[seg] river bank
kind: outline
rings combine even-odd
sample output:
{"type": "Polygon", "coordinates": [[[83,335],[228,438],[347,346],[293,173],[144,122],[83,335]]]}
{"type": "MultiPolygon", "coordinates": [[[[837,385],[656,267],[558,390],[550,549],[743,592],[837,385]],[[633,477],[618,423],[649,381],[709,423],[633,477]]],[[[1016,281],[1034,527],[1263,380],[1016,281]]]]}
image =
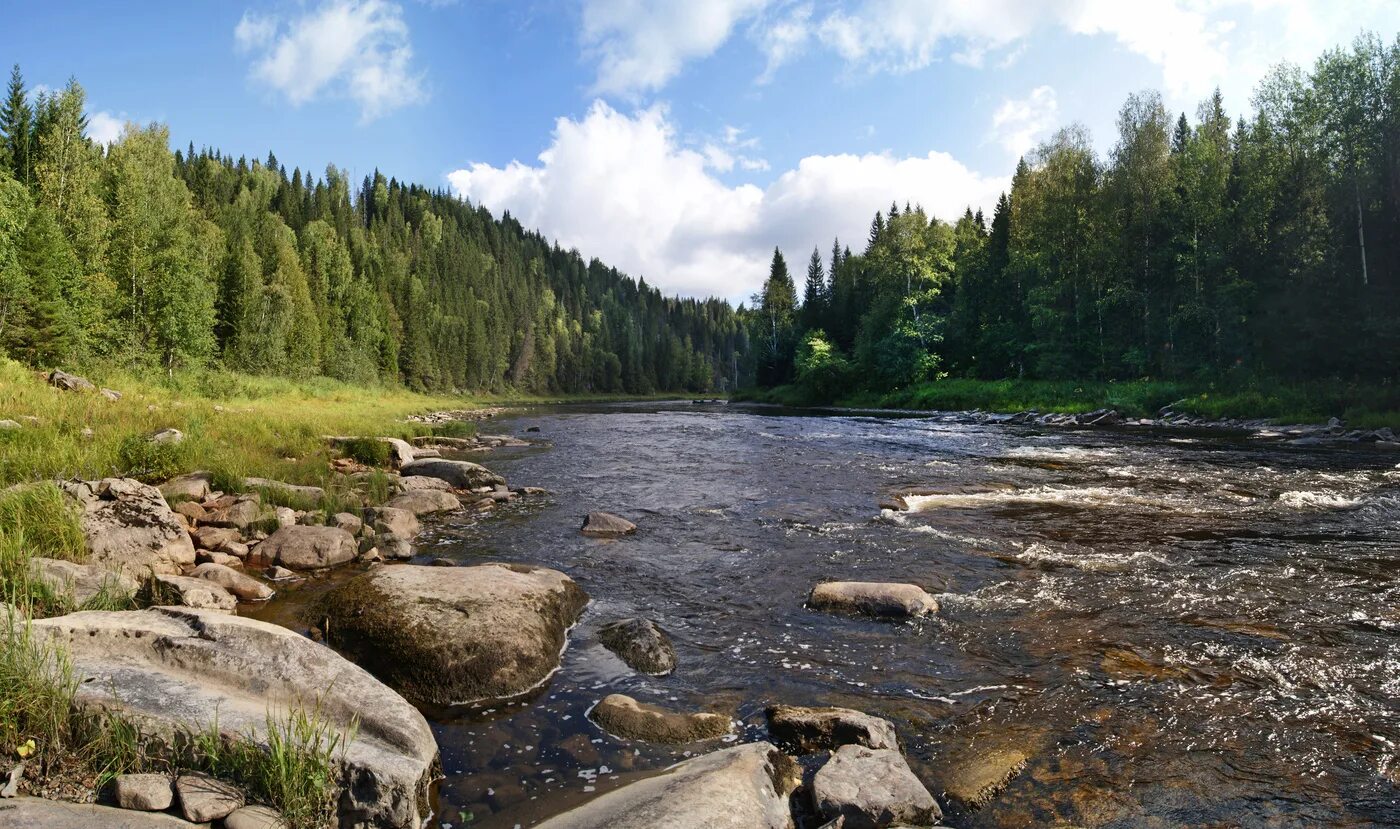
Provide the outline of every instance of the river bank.
{"type": "Polygon", "coordinates": [[[734,395],[732,400],[795,406],[829,405],[855,409],[881,409],[938,412],[978,411],[1010,415],[1033,411],[1039,414],[1081,415],[1112,410],[1125,419],[1158,419],[1166,411],[1203,423],[1219,421],[1268,421],[1285,424],[1323,425],[1335,418],[1351,429],[1400,428],[1400,388],[1339,382],[1245,384],[1241,386],[1160,381],[1093,382],[1067,381],[942,379],[889,393],[857,392],[832,400],[815,399],[799,386],[791,385],[768,389],[746,389],[734,395]]]}

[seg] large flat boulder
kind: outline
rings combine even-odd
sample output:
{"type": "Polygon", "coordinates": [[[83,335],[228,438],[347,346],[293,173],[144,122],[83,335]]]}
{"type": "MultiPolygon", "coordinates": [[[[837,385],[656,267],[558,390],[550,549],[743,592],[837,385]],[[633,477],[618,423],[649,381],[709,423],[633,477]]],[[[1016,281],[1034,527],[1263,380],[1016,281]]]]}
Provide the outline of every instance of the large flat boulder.
{"type": "Polygon", "coordinates": [[[135,811],[96,805],[54,801],[30,797],[0,800],[0,829],[100,829],[195,829],[199,826],[170,815],[154,812],[135,811]]]}
{"type": "Polygon", "coordinates": [[[793,829],[789,796],[802,780],[798,766],[769,743],[757,742],[721,750],[682,762],[658,775],[627,785],[537,825],[537,829],[656,829],[793,829]]]}
{"type": "Polygon", "coordinates": [[[346,531],[337,527],[293,525],[280,528],[258,546],[258,553],[270,562],[296,570],[318,569],[336,566],[353,560],[358,554],[358,546],[353,536],[346,531]]]}
{"type": "Polygon", "coordinates": [[[414,460],[399,467],[399,471],[402,476],[425,476],[441,479],[458,489],[474,489],[480,487],[494,487],[505,483],[504,478],[481,465],[467,461],[433,458],[414,460]]]}
{"type": "Polygon", "coordinates": [[[516,695],[536,687],[557,669],[568,629],[574,624],[589,599],[582,589],[565,574],[545,568],[511,564],[489,564],[470,567],[448,568],[408,565],[380,567],[355,578],[323,596],[317,615],[326,619],[325,633],[328,642],[415,701],[443,705],[516,695]]]}
{"type": "Polygon", "coordinates": [[[158,487],[168,503],[175,503],[179,501],[202,501],[211,494],[212,473],[204,471],[198,471],[175,477],[163,483],[158,487]]]}
{"type": "Polygon", "coordinates": [[[252,525],[269,517],[270,511],[264,509],[260,495],[254,491],[237,495],[225,496],[217,501],[212,508],[208,508],[202,523],[210,526],[237,529],[241,533],[247,531],[252,525]]]}
{"type": "MultiPolygon", "coordinates": [[[[426,721],[415,708],[368,673],[328,648],[277,625],[210,611],[154,608],[142,611],[77,613],[32,623],[36,635],[65,647],[69,654],[78,686],[76,704],[85,709],[117,709],[149,736],[172,740],[181,733],[204,731],[214,724],[228,737],[266,741],[268,720],[285,718],[292,708],[315,709],[343,734],[356,719],[359,724],[343,755],[337,807],[341,826],[416,828],[427,814],[427,788],[437,769],[437,747],[426,721]]],[[[113,826],[100,821],[81,825],[113,826]]]]}
{"type": "Polygon", "coordinates": [[[59,486],[82,507],[80,519],[90,557],[90,563],[140,578],[152,573],[177,574],[183,566],[195,563],[194,547],[182,518],[171,510],[158,489],[129,478],[108,478],[97,481],[67,481],[59,486]]]}
{"type": "Polygon", "coordinates": [[[939,607],[936,599],[917,585],[900,583],[834,581],[819,584],[812,589],[807,604],[813,609],[828,612],[896,619],[920,618],[937,612],[939,607]]]}

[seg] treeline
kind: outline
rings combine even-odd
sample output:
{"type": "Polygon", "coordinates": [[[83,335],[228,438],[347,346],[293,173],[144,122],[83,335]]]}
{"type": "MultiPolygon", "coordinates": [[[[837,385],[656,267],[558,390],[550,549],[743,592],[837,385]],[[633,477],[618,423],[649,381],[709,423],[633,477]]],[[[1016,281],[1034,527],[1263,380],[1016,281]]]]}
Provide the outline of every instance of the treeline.
{"type": "Polygon", "coordinates": [[[1131,96],[1119,112],[1117,142],[1107,160],[1097,155],[1083,127],[1064,128],[1021,163],[990,219],[970,211],[951,226],[907,205],[876,215],[861,253],[836,243],[826,260],[812,252],[801,302],[780,252],[749,314],[759,385],[800,382],[817,398],[861,388],[887,391],[945,375],[978,378],[1247,380],[1332,378],[1387,383],[1400,379],[1400,40],[1388,45],[1370,36],[1321,57],[1310,73],[1279,67],[1258,88],[1252,118],[1230,121],[1218,91],[1190,117],[1168,113],[1156,92],[1131,96]]]}
{"type": "Polygon", "coordinates": [[[37,367],[78,366],[104,361],[165,369],[213,364],[240,371],[298,377],[324,375],[358,383],[397,382],[416,389],[642,393],[733,387],[748,333],[726,301],[675,299],[524,229],[508,215],[498,219],[446,193],[388,179],[377,171],[357,187],[332,165],[321,178],[283,167],[271,153],[264,162],[235,159],[209,149],[170,152],[167,127],[130,125],[109,149],[87,139],[83,89],[76,83],[31,101],[17,66],[0,110],[0,350],[37,367]]]}

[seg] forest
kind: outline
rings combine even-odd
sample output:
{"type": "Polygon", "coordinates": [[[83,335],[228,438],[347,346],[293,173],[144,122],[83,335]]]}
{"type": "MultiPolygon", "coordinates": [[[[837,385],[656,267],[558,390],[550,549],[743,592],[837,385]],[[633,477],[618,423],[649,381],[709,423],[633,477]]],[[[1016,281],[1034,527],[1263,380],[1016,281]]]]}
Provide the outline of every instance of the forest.
{"type": "Polygon", "coordinates": [[[1107,381],[1153,379],[1208,383],[1344,381],[1391,387],[1400,376],[1400,43],[1363,35],[1351,47],[1326,52],[1310,71],[1280,65],[1257,88],[1250,117],[1231,118],[1218,91],[1190,116],[1168,112],[1157,92],[1134,94],[1122,105],[1113,150],[1102,159],[1084,127],[1066,126],[1024,159],[990,217],[971,209],[951,225],[907,204],[876,214],[859,253],[838,240],[827,255],[813,250],[801,293],[781,252],[775,250],[769,277],[748,311],[757,383],[765,388],[790,384],[810,400],[842,400],[858,389],[887,391],[945,378],[1107,381]]]}
{"type": "Polygon", "coordinates": [[[513,390],[541,393],[646,393],[734,388],[748,332],[727,301],[672,298],[597,261],[563,249],[504,214],[500,219],[447,193],[397,181],[376,171],[357,186],[332,165],[320,177],[281,165],[272,153],[263,161],[231,157],[207,148],[171,152],[167,126],[130,124],[109,148],[86,137],[85,94],[75,79],[62,90],[31,95],[16,65],[0,110],[0,352],[39,369],[116,365],[125,370],[167,372],[205,367],[294,378],[325,376],[359,384],[401,385],[424,391],[513,390]]]}

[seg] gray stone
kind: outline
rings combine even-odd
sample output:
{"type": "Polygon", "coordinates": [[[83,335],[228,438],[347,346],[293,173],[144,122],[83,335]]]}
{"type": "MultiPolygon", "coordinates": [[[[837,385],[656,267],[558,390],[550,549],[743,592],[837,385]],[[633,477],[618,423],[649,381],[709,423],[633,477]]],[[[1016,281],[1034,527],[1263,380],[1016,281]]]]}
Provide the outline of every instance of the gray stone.
{"type": "Polygon", "coordinates": [[[801,781],[800,768],[769,743],[761,742],[736,746],[684,761],[659,774],[622,787],[537,825],[536,829],[737,829],[793,829],[790,797],[801,781]]]}
{"type": "Polygon", "coordinates": [[[605,512],[592,512],[587,515],[583,523],[581,530],[583,534],[588,536],[609,538],[622,536],[635,532],[637,528],[635,524],[619,516],[605,512]]]}
{"type": "Polygon", "coordinates": [[[209,511],[203,523],[211,526],[233,528],[244,531],[264,517],[264,511],[260,496],[256,492],[237,495],[229,504],[209,511]]]}
{"type": "Polygon", "coordinates": [[[183,442],[185,436],[180,430],[173,428],[165,428],[154,433],[149,437],[150,442],[157,444],[164,444],[175,445],[183,442]]]}
{"type": "Polygon", "coordinates": [[[727,715],[708,712],[682,713],[671,712],[622,694],[611,694],[595,705],[588,716],[600,727],[609,733],[621,738],[655,743],[672,744],[687,743],[722,737],[732,731],[732,719],[727,715]]]}
{"type": "Polygon", "coordinates": [[[847,745],[840,748],[816,774],[812,784],[814,808],[827,819],[843,818],[846,829],[877,829],[898,825],[931,826],[941,821],[942,813],[935,799],[913,773],[900,752],[890,749],[872,749],[857,745],[847,745]]]}
{"type": "Polygon", "coordinates": [[[275,491],[290,495],[304,506],[312,507],[320,503],[325,497],[325,492],[323,488],[315,486],[295,485],[264,478],[253,477],[244,479],[244,485],[251,489],[275,491]]]}
{"type": "Polygon", "coordinates": [[[650,620],[628,618],[604,625],[599,629],[598,636],[601,643],[635,670],[642,673],[657,675],[667,674],[674,670],[676,665],[676,654],[671,642],[664,630],[650,620]]]}
{"type": "Polygon", "coordinates": [[[263,601],[271,598],[275,592],[266,585],[247,575],[220,564],[211,562],[197,566],[192,573],[192,577],[206,580],[218,585],[241,600],[248,601],[263,601]]]}
{"type": "Polygon", "coordinates": [[[806,604],[815,610],[890,618],[918,618],[938,612],[938,604],[935,598],[916,585],[895,583],[855,582],[825,582],[814,587],[806,604]]]}
{"type": "Polygon", "coordinates": [[[137,591],[139,584],[136,579],[125,573],[93,565],[87,565],[61,560],[36,557],[30,559],[29,568],[31,577],[46,584],[55,595],[64,598],[75,608],[103,595],[111,599],[130,598],[137,591]]]}
{"type": "Polygon", "coordinates": [[[93,829],[97,827],[104,829],[193,829],[197,826],[174,816],[155,812],[139,812],[104,806],[46,800],[30,797],[0,801],[0,829],[93,829]]]}
{"type": "Polygon", "coordinates": [[[10,419],[0,420],[0,430],[18,430],[22,428],[18,422],[10,419]]]}
{"type": "Polygon", "coordinates": [[[415,450],[409,443],[401,439],[385,437],[380,440],[390,445],[390,459],[394,468],[401,469],[414,461],[416,455],[415,450]]]}
{"type": "Polygon", "coordinates": [[[425,489],[405,492],[398,495],[386,502],[383,508],[394,508],[406,510],[417,516],[459,510],[462,504],[455,495],[449,492],[425,489]]]}
{"type": "Polygon", "coordinates": [[[182,518],[170,510],[159,490],[133,479],[109,478],[94,482],[68,481],[59,486],[83,508],[80,519],[89,553],[89,563],[121,571],[138,578],[154,573],[179,573],[182,567],[195,562],[194,547],[182,518]]]}
{"type": "Polygon", "coordinates": [[[354,560],[359,550],[354,538],[345,530],[335,527],[294,525],[280,528],[259,545],[258,552],[265,560],[298,570],[317,569],[335,566],[354,560]]]}
{"type": "Polygon", "coordinates": [[[395,485],[400,492],[411,492],[425,490],[448,492],[452,492],[452,486],[446,481],[439,478],[420,475],[412,475],[399,478],[395,485]]]}
{"type": "Polygon", "coordinates": [[[235,596],[218,584],[200,578],[162,574],[155,577],[148,585],[150,592],[149,603],[161,605],[180,605],[190,608],[223,611],[232,611],[238,602],[235,596]]]}
{"type": "Polygon", "coordinates": [[[48,381],[51,386],[67,391],[91,391],[96,388],[90,381],[85,378],[56,369],[48,375],[48,381]]]}
{"type": "Polygon", "coordinates": [[[113,796],[117,804],[124,809],[144,811],[164,811],[170,807],[173,801],[173,791],[171,778],[164,774],[123,774],[117,776],[113,782],[113,796]]]}
{"type": "Polygon", "coordinates": [[[421,530],[421,525],[415,513],[406,509],[390,506],[374,508],[372,525],[376,533],[393,535],[405,539],[410,539],[418,534],[421,530]]]}
{"type": "Polygon", "coordinates": [[[216,721],[221,732],[265,744],[269,720],[279,722],[293,710],[315,708],[336,733],[348,733],[353,720],[359,724],[343,753],[337,803],[341,826],[417,827],[426,816],[427,788],[437,773],[437,748],[431,731],[419,711],[365,671],[327,648],[283,627],[246,618],[198,610],[155,608],[143,611],[78,613],[32,623],[37,638],[67,649],[77,682],[76,706],[90,712],[113,708],[150,738],[175,742],[175,734],[206,731],[216,721]]]}
{"type": "Polygon", "coordinates": [[[818,708],[782,705],[774,705],[766,710],[770,736],[781,746],[801,754],[835,750],[844,745],[853,744],[878,749],[898,749],[897,737],[892,722],[847,708],[818,708]]]}
{"type": "Polygon", "coordinates": [[[191,534],[195,546],[201,549],[219,551],[231,543],[240,543],[241,535],[237,528],[204,526],[197,529],[191,534]]]}
{"type": "Polygon", "coordinates": [[[108,400],[114,402],[119,401],[123,396],[121,392],[113,389],[103,387],[99,390],[102,396],[108,400]]]}
{"type": "Polygon", "coordinates": [[[360,517],[348,512],[341,512],[333,516],[332,521],[333,525],[353,535],[358,535],[363,527],[364,522],[360,517]]]}
{"type": "Polygon", "coordinates": [[[442,459],[420,459],[401,466],[399,472],[405,476],[424,476],[442,479],[457,489],[470,489],[481,486],[494,486],[504,482],[503,478],[481,465],[466,461],[442,459]]]}
{"type": "Polygon", "coordinates": [[[286,568],[279,566],[271,566],[264,570],[265,577],[272,581],[294,580],[302,578],[294,572],[286,568]]]}
{"type": "Polygon", "coordinates": [[[279,527],[285,527],[294,525],[298,523],[298,513],[294,510],[288,507],[282,506],[274,507],[274,512],[275,518],[279,527]]]}
{"type": "Polygon", "coordinates": [[[316,613],[327,620],[326,641],[416,701],[443,705],[515,695],[537,686],[557,669],[568,629],[577,619],[588,599],[582,589],[564,574],[550,569],[512,564],[491,564],[469,567],[443,568],[409,565],[375,568],[326,593],[316,613]]]}
{"type": "Polygon", "coordinates": [[[277,811],[265,806],[245,806],[228,815],[223,821],[223,829],[288,829],[288,825],[277,811]]]}
{"type": "Polygon", "coordinates": [[[178,777],[175,783],[175,790],[179,796],[181,812],[188,821],[203,823],[223,818],[244,805],[245,799],[241,791],[235,786],[203,774],[186,774],[178,777]]]}

